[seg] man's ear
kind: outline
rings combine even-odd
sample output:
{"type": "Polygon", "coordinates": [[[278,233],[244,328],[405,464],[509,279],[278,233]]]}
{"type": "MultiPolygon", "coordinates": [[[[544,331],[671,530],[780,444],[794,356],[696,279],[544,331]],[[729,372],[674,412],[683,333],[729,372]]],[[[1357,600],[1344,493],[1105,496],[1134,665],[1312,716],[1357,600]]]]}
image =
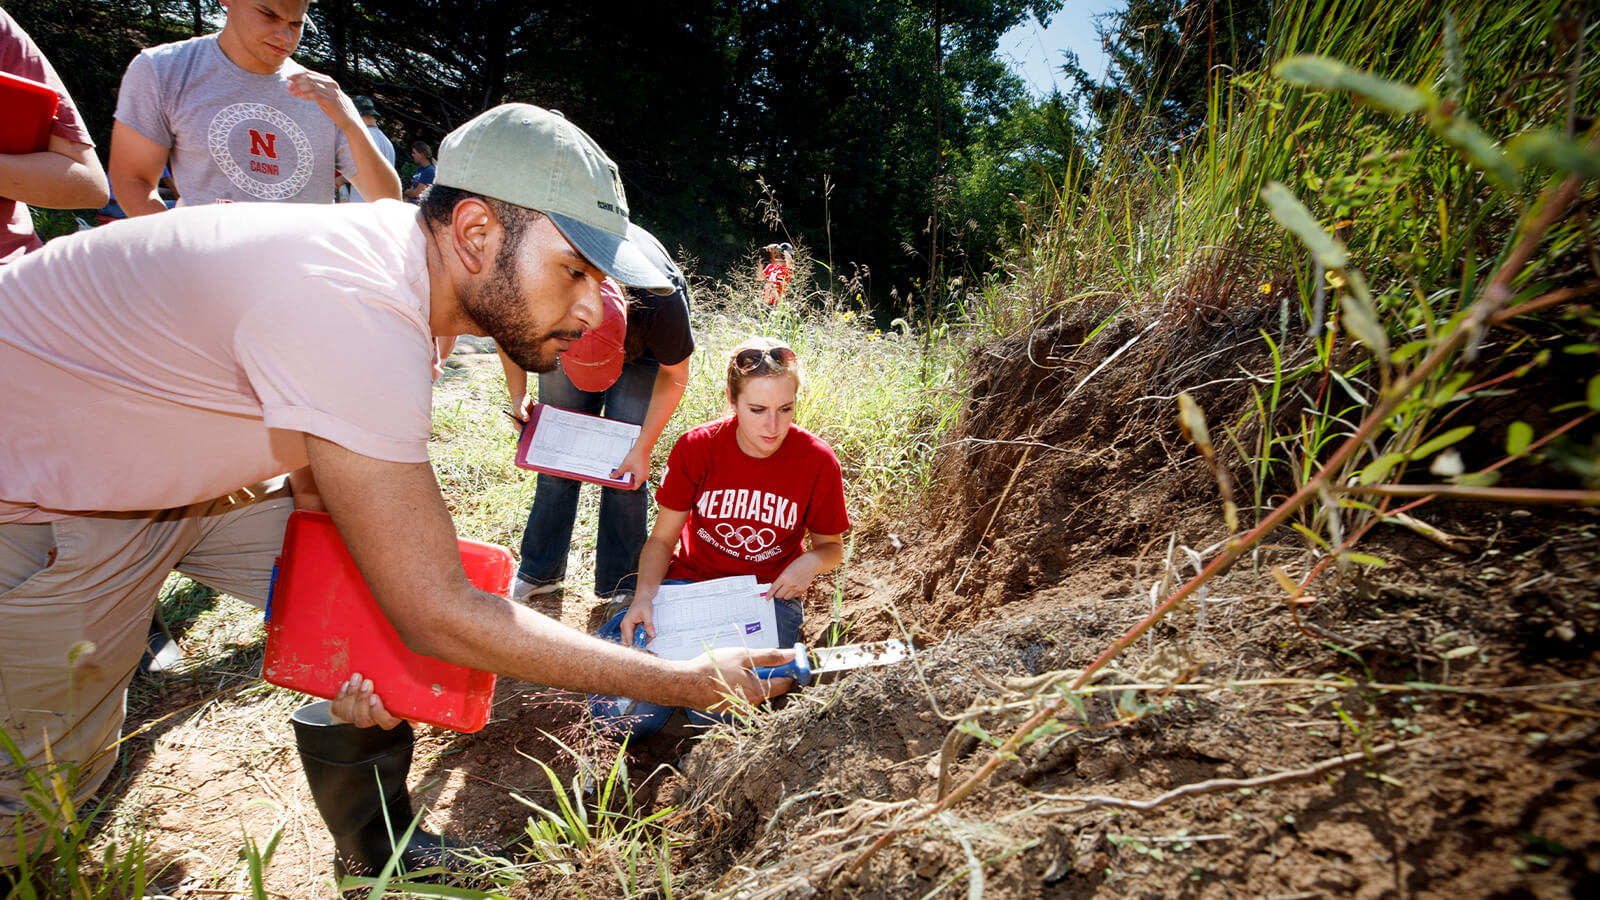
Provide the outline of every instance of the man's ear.
{"type": "Polygon", "coordinates": [[[462,266],[471,274],[481,274],[488,269],[492,258],[491,253],[500,236],[501,224],[487,205],[480,198],[470,197],[458,202],[452,213],[451,232],[453,247],[462,266]]]}

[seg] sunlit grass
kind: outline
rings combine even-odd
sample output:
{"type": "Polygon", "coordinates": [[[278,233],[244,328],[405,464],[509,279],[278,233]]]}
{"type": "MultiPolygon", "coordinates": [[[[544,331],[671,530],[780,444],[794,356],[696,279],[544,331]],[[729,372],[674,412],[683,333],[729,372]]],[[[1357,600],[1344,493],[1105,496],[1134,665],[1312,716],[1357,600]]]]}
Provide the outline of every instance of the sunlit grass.
{"type": "MultiPolygon", "coordinates": [[[[1259,194],[1268,183],[1280,181],[1349,252],[1348,267],[1365,276],[1376,316],[1394,346],[1415,355],[1470,303],[1504,255],[1517,219],[1527,212],[1540,181],[1507,187],[1496,165],[1444,138],[1473,124],[1501,146],[1518,133],[1593,121],[1593,97],[1600,93],[1600,56],[1576,52],[1574,41],[1592,43],[1596,25],[1580,36],[1558,0],[1441,8],[1419,2],[1382,3],[1297,0],[1274,11],[1263,69],[1213,80],[1206,127],[1174,141],[1153,139],[1146,110],[1125,108],[1105,127],[1099,156],[1086,168],[1062,173],[1059,205],[1033,213],[1023,244],[969,300],[967,312],[980,332],[999,337],[1031,330],[1086,303],[1140,319],[1219,320],[1232,306],[1266,306],[1275,325],[1261,331],[1259,350],[1246,357],[1258,386],[1255,415],[1223,426],[1255,511],[1303,483],[1383,389],[1380,373],[1345,329],[1346,276],[1326,270],[1271,218],[1259,194]],[[1434,95],[1454,124],[1445,127],[1423,114],[1396,115],[1355,93],[1300,87],[1274,74],[1272,64],[1293,54],[1318,54],[1434,95]]],[[[1557,222],[1543,249],[1545,265],[1531,267],[1517,282],[1517,301],[1549,291],[1562,271],[1584,268],[1584,219],[1576,215],[1557,222]]],[[[1443,401],[1413,408],[1350,465],[1350,476],[1376,458],[1423,447],[1454,407],[1443,401]]],[[[1440,392],[1467,370],[1446,366],[1425,392],[1461,404],[1473,397],[1440,392]]],[[[1328,510],[1321,507],[1302,521],[1315,532],[1328,525],[1328,510]]]]}

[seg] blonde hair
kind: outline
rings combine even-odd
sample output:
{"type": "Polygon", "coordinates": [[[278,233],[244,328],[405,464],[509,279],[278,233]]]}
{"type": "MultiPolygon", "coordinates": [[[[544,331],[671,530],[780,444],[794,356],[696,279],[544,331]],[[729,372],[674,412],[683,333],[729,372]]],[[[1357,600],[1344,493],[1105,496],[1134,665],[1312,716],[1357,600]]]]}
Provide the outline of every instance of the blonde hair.
{"type": "Polygon", "coordinates": [[[736,402],[747,382],[753,378],[789,376],[794,379],[797,395],[803,386],[804,381],[800,359],[794,351],[781,341],[772,338],[754,337],[741,342],[730,354],[727,371],[727,388],[729,402],[736,402]],[[760,356],[753,367],[741,367],[739,357],[747,351],[758,351],[760,356]],[[791,361],[786,364],[779,362],[773,352],[778,351],[778,356],[788,355],[791,361]]]}

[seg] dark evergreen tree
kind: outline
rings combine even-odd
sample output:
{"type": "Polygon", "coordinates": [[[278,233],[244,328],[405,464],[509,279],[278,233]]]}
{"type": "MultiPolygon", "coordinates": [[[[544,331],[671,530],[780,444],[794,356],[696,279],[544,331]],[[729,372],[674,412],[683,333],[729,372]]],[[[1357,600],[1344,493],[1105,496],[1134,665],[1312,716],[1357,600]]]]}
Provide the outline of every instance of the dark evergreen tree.
{"type": "Polygon", "coordinates": [[[1084,70],[1075,54],[1067,52],[1063,71],[1076,82],[1079,94],[1101,124],[1119,121],[1118,112],[1134,112],[1119,118],[1129,132],[1114,139],[1137,138],[1155,146],[1173,144],[1194,134],[1205,125],[1211,81],[1258,68],[1265,48],[1271,0],[1129,0],[1127,7],[1101,15],[1097,28],[1109,57],[1108,69],[1102,81],[1084,70]]]}

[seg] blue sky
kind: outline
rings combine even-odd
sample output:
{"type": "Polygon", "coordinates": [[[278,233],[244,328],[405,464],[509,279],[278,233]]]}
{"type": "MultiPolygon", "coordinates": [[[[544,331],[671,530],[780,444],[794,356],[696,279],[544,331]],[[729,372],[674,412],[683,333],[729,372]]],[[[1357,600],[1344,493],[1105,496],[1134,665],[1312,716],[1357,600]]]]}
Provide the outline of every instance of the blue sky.
{"type": "Polygon", "coordinates": [[[1098,77],[1104,74],[1106,57],[1101,48],[1092,17],[1113,8],[1126,8],[1126,0],[1067,0],[1065,7],[1054,15],[1048,28],[1043,28],[1030,16],[1025,22],[1002,35],[998,49],[1001,58],[1009,60],[1013,68],[1039,96],[1047,95],[1053,87],[1064,89],[1071,87],[1058,70],[1062,62],[1061,50],[1075,50],[1088,74],[1098,77]]]}

